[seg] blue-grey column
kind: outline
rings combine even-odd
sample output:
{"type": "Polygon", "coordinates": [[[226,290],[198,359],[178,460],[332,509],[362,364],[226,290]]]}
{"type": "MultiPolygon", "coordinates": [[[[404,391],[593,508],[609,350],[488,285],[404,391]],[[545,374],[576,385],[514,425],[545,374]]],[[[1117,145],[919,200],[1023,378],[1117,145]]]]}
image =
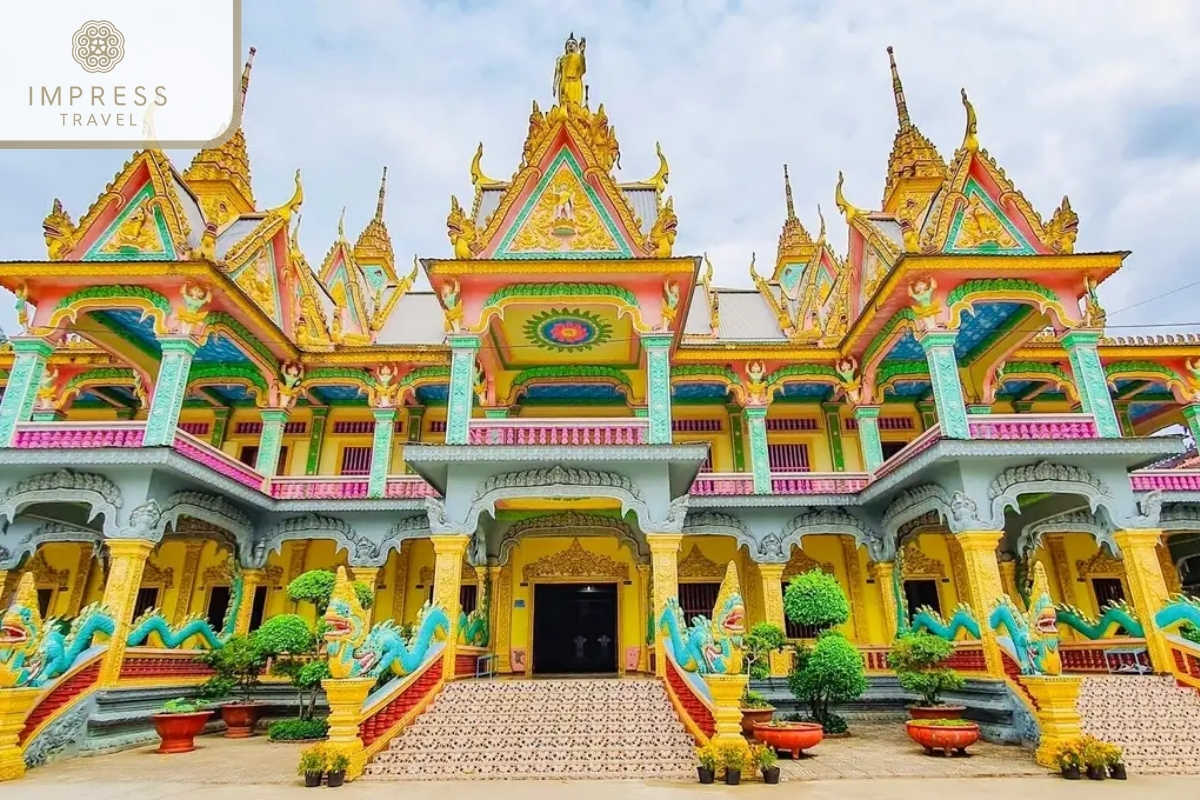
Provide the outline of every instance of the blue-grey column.
{"type": "Polygon", "coordinates": [[[444,444],[451,445],[462,445],[469,443],[469,429],[474,400],[473,388],[477,355],[480,345],[479,336],[472,334],[449,334],[448,339],[452,351],[450,381],[447,410],[447,420],[444,444]]]}
{"type": "Polygon", "coordinates": [[[17,424],[30,421],[38,389],[45,374],[47,362],[54,348],[52,343],[39,337],[15,337],[10,340],[15,356],[0,405],[0,447],[12,447],[17,424]]]}
{"type": "Polygon", "coordinates": [[[1078,330],[1068,332],[1061,340],[1067,352],[1083,412],[1093,416],[1099,436],[1106,438],[1120,438],[1121,432],[1103,366],[1100,360],[1097,348],[1101,333],[1094,330],[1078,330]]]}
{"type": "Polygon", "coordinates": [[[192,359],[198,347],[198,343],[190,337],[160,337],[161,358],[152,396],[142,446],[168,446],[173,444],[181,409],[185,398],[192,359]]]}
{"type": "Polygon", "coordinates": [[[954,350],[957,331],[930,331],[917,334],[917,340],[925,352],[942,435],[946,438],[970,439],[966,408],[954,350]]]}
{"type": "Polygon", "coordinates": [[[670,348],[674,335],[667,333],[642,335],[641,342],[646,353],[647,371],[647,396],[649,423],[649,432],[648,443],[653,444],[670,444],[672,439],[671,391],[670,380],[670,348]]]}

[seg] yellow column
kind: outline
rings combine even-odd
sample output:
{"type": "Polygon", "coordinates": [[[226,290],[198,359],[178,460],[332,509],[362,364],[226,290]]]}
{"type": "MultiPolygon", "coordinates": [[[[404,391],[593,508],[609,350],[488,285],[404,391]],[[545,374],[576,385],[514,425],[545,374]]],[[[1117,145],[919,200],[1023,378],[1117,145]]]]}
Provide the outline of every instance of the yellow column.
{"type": "MultiPolygon", "coordinates": [[[[758,563],[757,567],[760,578],[764,621],[777,626],[786,632],[786,624],[783,602],[782,574],[786,565],[774,563],[758,563]]],[[[790,670],[791,660],[789,653],[781,651],[774,651],[769,654],[769,663],[770,675],[774,677],[786,676],[790,670]]]]}
{"type": "Polygon", "coordinates": [[[346,755],[350,762],[346,776],[346,780],[352,780],[361,775],[366,763],[365,747],[359,736],[359,727],[362,717],[363,704],[376,682],[373,678],[354,679],[329,679],[322,681],[330,710],[327,720],[329,724],[327,747],[332,751],[346,755]]]}
{"type": "Polygon", "coordinates": [[[741,723],[742,719],[741,698],[746,690],[749,678],[747,675],[728,675],[704,674],[703,678],[710,691],[712,698],[715,733],[711,740],[715,743],[732,743],[748,750],[748,745],[742,733],[741,723]]]}
{"type": "Polygon", "coordinates": [[[1003,677],[1004,669],[995,633],[988,624],[988,617],[992,607],[1003,591],[997,552],[997,548],[1003,536],[1003,531],[986,530],[958,533],[955,538],[961,548],[967,586],[955,588],[971,608],[980,627],[981,638],[988,674],[994,677],[1003,677]]]}
{"type": "Polygon", "coordinates": [[[512,587],[512,569],[510,564],[498,567],[489,567],[494,594],[492,600],[491,617],[492,651],[494,655],[494,670],[499,673],[511,673],[510,653],[511,647],[512,587]]]}
{"type": "Polygon", "coordinates": [[[887,641],[882,644],[889,644],[896,638],[898,625],[898,608],[894,591],[894,562],[871,562],[872,575],[881,597],[881,606],[883,610],[884,626],[887,641]]]}
{"type": "Polygon", "coordinates": [[[17,571],[13,570],[0,569],[0,608],[7,608],[9,604],[8,589],[8,582],[10,577],[14,577],[17,571]]]}
{"type": "Polygon", "coordinates": [[[23,776],[26,769],[22,747],[18,743],[18,738],[37,699],[45,690],[40,688],[14,688],[0,690],[0,781],[13,780],[23,776]]]}
{"type": "Polygon", "coordinates": [[[655,670],[658,677],[665,677],[665,658],[659,621],[668,601],[678,596],[678,556],[683,534],[646,534],[646,538],[651,554],[652,578],[652,596],[651,607],[654,632],[656,661],[655,670]]]}
{"type": "Polygon", "coordinates": [[[435,551],[434,604],[441,607],[448,615],[450,626],[443,658],[443,679],[453,680],[455,673],[455,665],[460,609],[460,595],[463,557],[472,537],[466,534],[459,535],[441,535],[430,537],[435,551]]]}
{"type": "Polygon", "coordinates": [[[649,600],[651,592],[651,569],[649,564],[638,564],[636,568],[638,576],[639,618],[639,654],[638,671],[644,674],[650,671],[649,647],[645,641],[645,632],[649,623],[650,615],[649,600]]]}
{"type": "Polygon", "coordinates": [[[1156,547],[1157,555],[1169,594],[1172,597],[1182,593],[1182,588],[1179,571],[1172,559],[1165,537],[1161,544],[1156,547]]]}
{"type": "Polygon", "coordinates": [[[393,578],[394,587],[392,599],[392,607],[391,611],[392,617],[397,623],[402,623],[405,618],[405,610],[406,596],[408,589],[408,570],[412,540],[403,541],[396,555],[393,578]]]}
{"type": "MultiPolygon", "coordinates": [[[[374,567],[352,566],[351,569],[354,581],[362,583],[369,587],[372,597],[372,609],[378,599],[377,583],[380,567],[374,567]]],[[[372,610],[366,610],[366,623],[370,625],[374,617],[374,611],[372,610]]]]}
{"type": "Polygon", "coordinates": [[[132,539],[110,539],[105,542],[109,552],[110,562],[102,603],[114,620],[114,631],[109,640],[103,659],[98,685],[102,687],[112,687],[118,683],[137,594],[140,588],[145,565],[149,555],[155,547],[155,542],[132,539]]]}
{"type": "Polygon", "coordinates": [[[1005,592],[1020,606],[1020,593],[1016,584],[1016,560],[1000,560],[999,567],[1003,587],[1005,592]]]}
{"type": "Polygon", "coordinates": [[[264,583],[266,578],[264,569],[244,569],[242,573],[242,597],[235,622],[235,635],[244,636],[249,634],[250,625],[256,589],[264,583]]]}
{"type": "Polygon", "coordinates": [[[180,574],[178,592],[173,613],[173,624],[177,627],[182,626],[187,621],[198,575],[198,570],[205,541],[201,540],[191,540],[186,542],[183,565],[180,574]]]}
{"type": "Polygon", "coordinates": [[[1077,699],[1082,683],[1082,678],[1077,676],[1022,676],[1018,679],[1029,691],[1037,707],[1037,718],[1040,730],[1039,745],[1035,753],[1035,758],[1038,764],[1045,767],[1053,767],[1053,751],[1061,742],[1073,740],[1081,735],[1081,718],[1076,708],[1077,699]]]}
{"type": "Polygon", "coordinates": [[[1145,530],[1121,530],[1114,533],[1114,541],[1121,550],[1130,594],[1129,600],[1138,618],[1143,624],[1147,646],[1153,668],[1157,673],[1168,673],[1172,671],[1172,660],[1169,648],[1162,633],[1154,623],[1154,616],[1169,600],[1169,592],[1156,550],[1163,534],[1159,529],[1145,530]]]}

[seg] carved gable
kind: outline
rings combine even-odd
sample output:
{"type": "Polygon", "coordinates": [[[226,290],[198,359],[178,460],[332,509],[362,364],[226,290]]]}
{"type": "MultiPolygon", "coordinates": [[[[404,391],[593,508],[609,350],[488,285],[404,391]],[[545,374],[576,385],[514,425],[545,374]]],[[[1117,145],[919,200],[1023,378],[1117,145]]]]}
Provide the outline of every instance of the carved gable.
{"type": "Polygon", "coordinates": [[[830,564],[818,562],[806,554],[799,546],[793,548],[791,555],[783,571],[783,579],[787,580],[795,576],[816,570],[818,570],[830,575],[835,575],[834,567],[830,564]]]}
{"type": "Polygon", "coordinates": [[[523,581],[528,582],[541,578],[579,578],[629,580],[629,569],[627,564],[619,562],[609,557],[585,550],[577,537],[568,548],[557,554],[542,557],[526,565],[523,571],[523,581]]]}
{"type": "Polygon", "coordinates": [[[978,181],[973,178],[968,178],[957,204],[958,208],[950,226],[946,241],[945,252],[960,254],[982,254],[1031,255],[1036,252],[1024,235],[995,200],[988,195],[978,181]]]}
{"type": "Polygon", "coordinates": [[[681,560],[678,565],[678,579],[700,579],[705,580],[714,579],[719,580],[725,576],[726,566],[713,561],[703,554],[698,544],[693,544],[686,557],[681,560]]]}

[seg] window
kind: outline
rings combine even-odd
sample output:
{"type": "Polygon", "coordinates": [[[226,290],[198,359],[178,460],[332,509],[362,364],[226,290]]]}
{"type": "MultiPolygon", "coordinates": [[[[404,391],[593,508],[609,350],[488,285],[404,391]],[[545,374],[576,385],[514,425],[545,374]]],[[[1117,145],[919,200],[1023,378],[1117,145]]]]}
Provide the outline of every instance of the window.
{"type": "Polygon", "coordinates": [[[37,595],[40,616],[44,620],[49,616],[50,606],[54,593],[54,589],[48,589],[38,588],[37,595]]]}
{"type": "Polygon", "coordinates": [[[219,631],[223,628],[230,601],[230,586],[213,586],[210,590],[206,615],[207,621],[212,628],[219,631]]]}
{"type": "Polygon", "coordinates": [[[806,444],[798,443],[768,444],[768,462],[772,471],[785,472],[810,472],[809,462],[806,444]]]}
{"type": "Polygon", "coordinates": [[[342,458],[340,474],[346,476],[369,475],[371,467],[372,446],[345,446],[342,451],[342,458]]]}
{"type": "Polygon", "coordinates": [[[258,445],[243,445],[239,451],[238,459],[244,464],[252,468],[256,465],[259,449],[258,445]]]}
{"type": "Polygon", "coordinates": [[[160,589],[153,587],[143,587],[138,590],[135,601],[133,610],[132,619],[136,619],[147,611],[157,607],[160,589]]]}
{"type": "Polygon", "coordinates": [[[264,617],[269,588],[265,586],[257,586],[254,593],[249,626],[249,631],[254,631],[261,627],[264,617]]]}
{"type": "Polygon", "coordinates": [[[478,586],[475,584],[465,584],[460,587],[460,605],[463,613],[469,614],[476,610],[478,606],[478,586]]]}
{"type": "Polygon", "coordinates": [[[1098,607],[1102,609],[1107,606],[1123,602],[1125,598],[1124,588],[1120,578],[1093,578],[1092,583],[1098,607]]]}
{"type": "Polygon", "coordinates": [[[679,583],[679,601],[686,623],[690,625],[692,618],[701,615],[711,618],[720,588],[720,582],[703,582],[701,583],[679,583]]]}
{"type": "Polygon", "coordinates": [[[919,608],[928,606],[940,615],[941,611],[937,580],[915,579],[913,580],[905,580],[903,585],[908,608],[908,612],[910,621],[919,608]]]}
{"type": "Polygon", "coordinates": [[[906,447],[908,443],[906,442],[885,441],[881,443],[882,454],[884,461],[890,460],[894,456],[906,447]]]}

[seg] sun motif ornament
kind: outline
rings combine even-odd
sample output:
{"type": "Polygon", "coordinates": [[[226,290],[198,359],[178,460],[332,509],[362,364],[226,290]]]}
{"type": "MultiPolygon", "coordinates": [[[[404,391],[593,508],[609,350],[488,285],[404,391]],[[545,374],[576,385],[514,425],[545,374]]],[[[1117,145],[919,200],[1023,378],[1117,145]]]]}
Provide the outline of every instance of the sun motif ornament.
{"type": "Polygon", "coordinates": [[[525,332],[528,340],[540,348],[561,352],[589,350],[610,340],[612,335],[612,325],[597,314],[579,309],[555,309],[537,313],[525,323],[525,332]]]}

